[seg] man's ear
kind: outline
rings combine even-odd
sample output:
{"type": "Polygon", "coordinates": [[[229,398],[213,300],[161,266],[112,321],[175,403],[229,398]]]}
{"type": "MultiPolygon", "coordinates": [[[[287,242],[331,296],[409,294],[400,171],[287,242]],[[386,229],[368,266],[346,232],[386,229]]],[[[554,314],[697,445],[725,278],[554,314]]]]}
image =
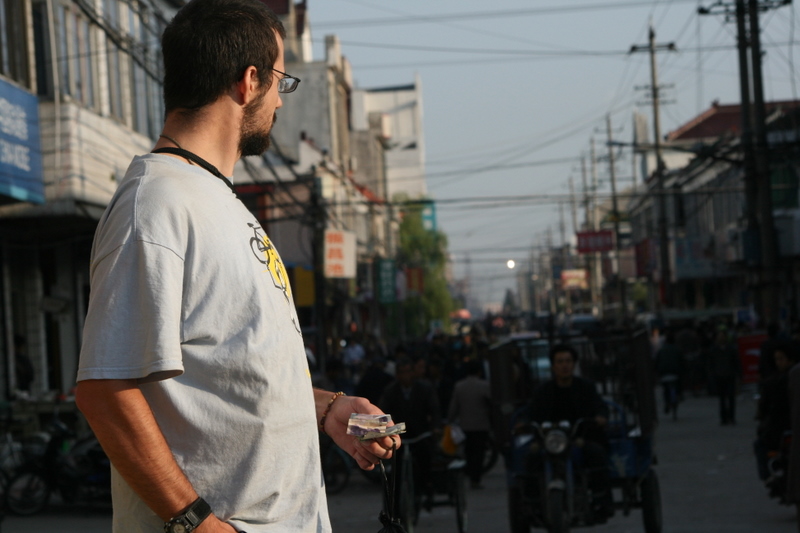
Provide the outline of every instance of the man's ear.
{"type": "Polygon", "coordinates": [[[258,77],[258,71],[255,66],[250,65],[245,71],[241,78],[237,83],[235,87],[236,101],[242,105],[246,105],[257,96],[260,83],[258,77]]]}

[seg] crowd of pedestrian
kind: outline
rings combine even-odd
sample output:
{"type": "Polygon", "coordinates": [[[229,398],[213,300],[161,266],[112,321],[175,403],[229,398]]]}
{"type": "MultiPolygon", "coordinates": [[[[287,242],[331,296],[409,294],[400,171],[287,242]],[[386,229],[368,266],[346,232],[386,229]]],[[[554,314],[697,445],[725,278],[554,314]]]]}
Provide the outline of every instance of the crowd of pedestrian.
{"type": "MultiPolygon", "coordinates": [[[[355,333],[334,344],[339,348],[325,360],[324,371],[317,368],[313,376],[315,386],[329,390],[338,390],[366,398],[392,416],[395,421],[405,422],[408,431],[404,436],[405,448],[413,453],[415,465],[415,483],[429,501],[432,496],[429,464],[440,451],[446,427],[458,426],[457,431],[465,436],[460,450],[467,462],[467,474],[473,489],[481,488],[482,460],[489,442],[490,426],[490,398],[488,376],[488,349],[490,340],[479,326],[470,327],[463,333],[452,335],[436,332],[427,338],[388,346],[376,336],[355,333]]],[[[406,453],[400,447],[399,454],[406,453]]]]}
{"type": "Polygon", "coordinates": [[[757,400],[757,426],[753,446],[758,477],[764,482],[771,495],[786,503],[795,503],[798,507],[798,525],[800,531],[800,439],[789,437],[800,433],[800,358],[800,323],[783,325],[773,322],[764,327],[726,321],[709,321],[686,325],[674,324],[653,335],[653,347],[656,371],[664,388],[666,406],[670,380],[678,374],[679,394],[688,391],[698,394],[712,394],[719,398],[719,425],[736,425],[736,400],[744,381],[749,381],[754,387],[754,395],[757,400]],[[743,350],[738,344],[742,339],[765,337],[757,345],[757,365],[751,360],[748,368],[743,368],[743,350]],[[788,464],[788,472],[771,468],[770,463],[782,456],[788,464]]]}

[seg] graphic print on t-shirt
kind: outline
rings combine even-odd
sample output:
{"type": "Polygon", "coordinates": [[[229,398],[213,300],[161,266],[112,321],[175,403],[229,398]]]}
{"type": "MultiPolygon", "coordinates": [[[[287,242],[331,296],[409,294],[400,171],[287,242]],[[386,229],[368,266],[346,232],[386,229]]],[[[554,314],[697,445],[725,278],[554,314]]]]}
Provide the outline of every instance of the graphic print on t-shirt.
{"type": "Polygon", "coordinates": [[[301,332],[294,310],[291,288],[289,281],[288,274],[282,261],[275,248],[267,236],[263,234],[260,226],[249,222],[248,225],[253,231],[254,236],[250,240],[250,246],[257,260],[261,263],[265,265],[275,287],[282,291],[291,311],[292,321],[297,331],[301,332]]]}

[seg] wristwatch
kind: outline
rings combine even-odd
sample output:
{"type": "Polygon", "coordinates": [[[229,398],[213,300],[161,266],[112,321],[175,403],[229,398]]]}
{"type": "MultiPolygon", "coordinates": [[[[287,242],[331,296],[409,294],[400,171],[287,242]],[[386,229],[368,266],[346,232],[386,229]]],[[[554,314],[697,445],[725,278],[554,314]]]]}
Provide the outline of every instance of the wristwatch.
{"type": "Polygon", "coordinates": [[[199,497],[178,515],[172,518],[164,524],[164,533],[189,533],[195,530],[211,513],[211,509],[208,503],[199,497]]]}

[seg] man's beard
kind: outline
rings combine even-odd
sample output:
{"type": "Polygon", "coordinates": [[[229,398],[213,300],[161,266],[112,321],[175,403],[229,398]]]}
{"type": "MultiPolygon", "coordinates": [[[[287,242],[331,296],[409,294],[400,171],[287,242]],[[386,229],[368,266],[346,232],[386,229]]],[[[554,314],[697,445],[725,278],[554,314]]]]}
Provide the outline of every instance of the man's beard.
{"type": "Polygon", "coordinates": [[[262,107],[264,98],[263,95],[245,106],[244,113],[240,130],[239,150],[241,157],[257,155],[261,155],[268,150],[270,143],[270,132],[278,116],[274,114],[270,125],[266,130],[260,129],[256,118],[262,107]]]}

